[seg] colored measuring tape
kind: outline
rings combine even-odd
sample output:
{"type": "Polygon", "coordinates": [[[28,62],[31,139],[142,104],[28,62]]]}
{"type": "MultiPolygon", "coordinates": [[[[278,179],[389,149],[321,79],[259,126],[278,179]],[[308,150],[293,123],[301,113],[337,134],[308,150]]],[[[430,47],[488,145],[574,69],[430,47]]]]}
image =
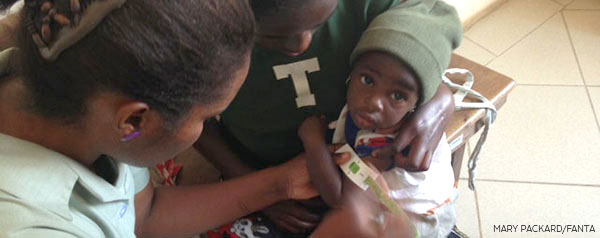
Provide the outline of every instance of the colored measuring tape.
{"type": "Polygon", "coordinates": [[[392,198],[376,183],[375,179],[377,178],[378,174],[372,170],[369,166],[364,163],[350,146],[346,144],[335,152],[340,153],[346,152],[351,154],[351,159],[345,163],[340,165],[340,167],[346,176],[361,189],[366,191],[369,187],[373,191],[380,202],[392,213],[400,217],[411,225],[415,232],[414,237],[420,237],[418,231],[410,221],[408,216],[392,198]]]}

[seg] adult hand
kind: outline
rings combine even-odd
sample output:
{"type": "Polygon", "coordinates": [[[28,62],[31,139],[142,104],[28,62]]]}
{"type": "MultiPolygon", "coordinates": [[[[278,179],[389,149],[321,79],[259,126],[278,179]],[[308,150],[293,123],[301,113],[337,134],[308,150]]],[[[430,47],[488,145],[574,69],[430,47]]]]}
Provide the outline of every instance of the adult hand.
{"type": "MultiPolygon", "coordinates": [[[[319,225],[311,237],[318,238],[336,237],[355,238],[369,238],[414,237],[415,229],[405,217],[395,215],[388,211],[386,207],[381,204],[372,191],[363,191],[355,185],[349,180],[345,178],[344,185],[344,201],[342,205],[329,213],[319,225]]],[[[376,181],[384,191],[389,191],[382,175],[377,177],[376,181]]]]}
{"type": "MultiPolygon", "coordinates": [[[[315,227],[320,220],[320,216],[311,212],[297,201],[289,200],[278,203],[264,210],[263,213],[273,221],[278,226],[291,232],[296,233],[305,232],[315,227]]],[[[284,169],[280,169],[286,173],[287,180],[286,184],[288,197],[290,199],[307,199],[316,196],[317,192],[312,185],[306,165],[306,153],[301,153],[293,159],[280,166],[284,169]]],[[[327,147],[332,154],[332,157],[337,164],[341,164],[349,160],[351,156],[347,153],[333,154],[340,146],[332,145],[327,147]]]]}
{"type": "MultiPolygon", "coordinates": [[[[306,199],[314,197],[318,194],[311,182],[306,163],[305,153],[301,153],[291,160],[279,166],[279,171],[284,172],[282,184],[283,188],[287,193],[287,199],[306,199]]],[[[336,164],[342,164],[350,159],[350,155],[346,153],[335,154],[334,152],[340,147],[337,145],[330,145],[328,148],[336,164]]]]}
{"type": "Polygon", "coordinates": [[[454,111],[454,104],[451,91],[448,87],[442,84],[438,89],[437,93],[431,101],[422,105],[411,115],[407,118],[401,121],[399,126],[393,127],[394,131],[376,131],[377,133],[386,134],[398,134],[392,145],[375,151],[372,156],[388,162],[379,162],[375,163],[379,169],[385,170],[393,166],[403,168],[409,171],[424,171],[428,170],[430,165],[432,156],[440,141],[446,127],[449,122],[454,111]],[[407,154],[402,151],[409,147],[407,154]],[[387,167],[379,167],[383,164],[387,164],[387,167]]]}

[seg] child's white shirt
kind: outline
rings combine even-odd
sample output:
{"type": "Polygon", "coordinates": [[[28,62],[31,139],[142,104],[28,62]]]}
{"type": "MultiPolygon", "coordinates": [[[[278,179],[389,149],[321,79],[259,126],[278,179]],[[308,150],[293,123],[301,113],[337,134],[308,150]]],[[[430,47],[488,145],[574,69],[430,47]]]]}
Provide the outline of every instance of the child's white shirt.
{"type": "MultiPolygon", "coordinates": [[[[444,132],[440,142],[434,152],[429,169],[422,172],[410,172],[398,167],[382,173],[390,189],[390,196],[396,200],[405,210],[417,214],[430,214],[435,212],[435,209],[447,203],[453,194],[454,180],[453,170],[451,166],[451,151],[444,132]]],[[[345,106],[340,114],[339,118],[333,125],[335,129],[332,142],[335,143],[346,143],[345,129],[347,110],[347,106],[345,106]]],[[[374,133],[361,130],[356,138],[368,137],[374,133]]]]}

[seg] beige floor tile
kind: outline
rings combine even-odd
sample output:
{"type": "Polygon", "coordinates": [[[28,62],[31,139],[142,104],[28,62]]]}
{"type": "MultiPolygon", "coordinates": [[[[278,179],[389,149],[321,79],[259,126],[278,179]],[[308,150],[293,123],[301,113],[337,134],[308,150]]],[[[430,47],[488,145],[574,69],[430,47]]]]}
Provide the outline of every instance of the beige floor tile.
{"type": "Polygon", "coordinates": [[[503,52],[534,29],[541,24],[559,10],[563,6],[550,0],[511,0],[478,22],[464,34],[469,38],[497,55],[503,52]]]}
{"type": "Polygon", "coordinates": [[[595,112],[596,112],[596,116],[599,121],[598,122],[600,125],[600,87],[589,87],[588,89],[593,103],[595,112]]]}
{"type": "Polygon", "coordinates": [[[477,209],[475,199],[475,193],[468,188],[466,179],[459,182],[459,197],[456,202],[457,226],[459,229],[470,237],[474,238],[476,237],[480,237],[479,226],[479,221],[477,213],[477,209]]]}
{"type": "Polygon", "coordinates": [[[519,84],[542,84],[565,85],[583,85],[579,69],[562,15],[557,14],[502,55],[491,62],[488,66],[492,69],[504,74],[512,78],[519,84]]]}
{"type": "Polygon", "coordinates": [[[473,61],[480,64],[485,65],[495,58],[496,56],[490,52],[480,46],[476,44],[472,41],[465,37],[462,42],[460,47],[455,50],[455,53],[473,61]]]}
{"type": "Polygon", "coordinates": [[[572,2],[574,0],[554,0],[554,1],[564,5],[566,5],[572,2]]]}
{"type": "Polygon", "coordinates": [[[584,87],[556,86],[526,86],[518,85],[511,93],[506,104],[500,111],[496,123],[492,126],[488,139],[482,152],[478,168],[478,178],[502,180],[600,185],[600,177],[598,173],[600,169],[600,136],[586,91],[584,87]]]}
{"type": "Polygon", "coordinates": [[[600,9],[600,1],[596,0],[575,0],[566,7],[566,9],[584,9],[588,10],[592,9],[592,10],[596,9],[600,9]]]}
{"type": "Polygon", "coordinates": [[[569,31],[571,35],[573,43],[581,68],[585,82],[589,85],[600,85],[600,11],[563,11],[569,31]]]}
{"type": "Polygon", "coordinates": [[[513,183],[491,182],[480,182],[477,192],[481,218],[483,237],[567,237],[599,237],[600,221],[600,207],[596,204],[600,199],[600,187],[570,186],[513,183]],[[594,225],[595,233],[532,233],[520,232],[521,225],[568,225],[594,225]],[[518,233],[504,233],[494,232],[494,225],[510,225],[518,225],[518,233]]]}

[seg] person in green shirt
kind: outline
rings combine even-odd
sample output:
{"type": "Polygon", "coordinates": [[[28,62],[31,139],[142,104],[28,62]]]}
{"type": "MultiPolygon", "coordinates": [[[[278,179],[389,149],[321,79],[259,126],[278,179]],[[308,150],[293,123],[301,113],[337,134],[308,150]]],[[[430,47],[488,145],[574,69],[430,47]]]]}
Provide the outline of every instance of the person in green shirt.
{"type": "MultiPolygon", "coordinates": [[[[239,0],[182,0],[178,1],[110,0],[26,0],[23,9],[18,12],[18,21],[1,22],[17,34],[15,42],[1,42],[1,46],[17,46],[0,49],[0,175],[0,237],[176,237],[196,234],[282,200],[309,198],[317,194],[310,182],[304,160],[299,159],[222,183],[212,185],[154,189],[149,182],[148,169],[133,166],[146,167],[167,159],[190,147],[203,130],[203,121],[220,113],[230,103],[246,77],[255,30],[255,25],[249,3],[239,0]]],[[[374,203],[348,201],[352,209],[339,212],[357,218],[350,224],[368,224],[357,212],[376,213],[384,212],[374,203]]],[[[370,234],[366,237],[381,237],[382,228],[354,225],[355,234],[370,234]]],[[[314,237],[323,238],[343,231],[334,223],[320,227],[314,237]]],[[[16,0],[1,0],[0,10],[11,6],[16,0]]]]}
{"type": "MultiPolygon", "coordinates": [[[[346,80],[350,71],[348,60],[354,47],[372,19],[384,12],[420,5],[433,6],[437,0],[252,0],[251,2],[258,24],[258,37],[247,79],[232,103],[221,115],[219,122],[211,123],[196,145],[203,155],[221,170],[225,178],[231,178],[279,164],[294,158],[305,157],[300,139],[297,135],[297,129],[307,116],[317,113],[325,116],[327,123],[335,121],[346,101],[346,80]]],[[[454,110],[451,92],[446,86],[441,85],[431,101],[423,105],[398,127],[397,136],[392,145],[375,152],[378,168],[387,168],[395,159],[395,165],[410,171],[423,171],[428,169],[434,151],[454,110]],[[400,153],[407,146],[412,147],[407,157],[400,153]]],[[[320,206],[313,206],[313,202],[291,200],[278,203],[262,211],[279,227],[293,233],[303,233],[314,228],[320,222],[320,206]]]]}

